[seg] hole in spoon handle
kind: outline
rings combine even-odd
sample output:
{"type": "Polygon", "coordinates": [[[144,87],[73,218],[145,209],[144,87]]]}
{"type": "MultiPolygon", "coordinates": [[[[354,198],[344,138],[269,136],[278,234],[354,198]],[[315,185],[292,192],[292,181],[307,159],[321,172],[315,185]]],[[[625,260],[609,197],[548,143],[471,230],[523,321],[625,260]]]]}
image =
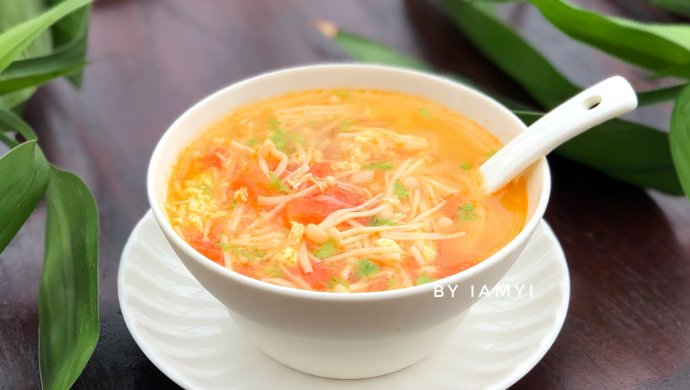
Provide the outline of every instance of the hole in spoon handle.
{"type": "Polygon", "coordinates": [[[505,145],[479,168],[484,180],[484,184],[487,192],[491,193],[499,189],[522,172],[534,162],[565,142],[586,130],[629,111],[633,110],[637,105],[637,97],[631,85],[623,77],[615,76],[598,83],[583,91],[546,114],[505,145]]]}
{"type": "Polygon", "coordinates": [[[586,110],[591,110],[599,106],[602,100],[601,96],[595,95],[589,97],[584,100],[583,105],[586,110]]]}

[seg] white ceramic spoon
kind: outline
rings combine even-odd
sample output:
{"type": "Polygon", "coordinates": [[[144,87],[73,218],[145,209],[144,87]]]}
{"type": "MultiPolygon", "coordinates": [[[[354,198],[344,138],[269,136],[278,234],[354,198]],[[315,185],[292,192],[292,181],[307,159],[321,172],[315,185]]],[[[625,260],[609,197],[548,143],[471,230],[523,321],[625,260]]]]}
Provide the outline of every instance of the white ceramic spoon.
{"type": "MultiPolygon", "coordinates": [[[[637,97],[632,87],[627,80],[619,76],[613,76],[581,92],[542,117],[505,145],[483,164],[479,168],[484,180],[485,187],[488,193],[498,190],[527,168],[534,162],[547,154],[560,145],[586,130],[615,117],[632,110],[637,106],[637,97]]],[[[617,146],[611,145],[612,149],[617,146]]]]}

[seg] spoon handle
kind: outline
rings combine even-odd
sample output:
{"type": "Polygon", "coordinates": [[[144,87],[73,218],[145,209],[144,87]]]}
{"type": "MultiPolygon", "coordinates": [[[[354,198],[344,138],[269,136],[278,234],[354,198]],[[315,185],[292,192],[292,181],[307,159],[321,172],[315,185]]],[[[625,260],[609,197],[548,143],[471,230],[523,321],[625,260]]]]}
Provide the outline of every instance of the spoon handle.
{"type": "MultiPolygon", "coordinates": [[[[480,167],[487,193],[492,193],[502,187],[537,160],[565,142],[586,130],[615,117],[632,110],[637,106],[637,97],[632,87],[627,80],[620,76],[614,76],[598,83],[573,97],[545,115],[505,145],[480,167]]],[[[608,147],[614,148],[615,144],[608,147]]]]}

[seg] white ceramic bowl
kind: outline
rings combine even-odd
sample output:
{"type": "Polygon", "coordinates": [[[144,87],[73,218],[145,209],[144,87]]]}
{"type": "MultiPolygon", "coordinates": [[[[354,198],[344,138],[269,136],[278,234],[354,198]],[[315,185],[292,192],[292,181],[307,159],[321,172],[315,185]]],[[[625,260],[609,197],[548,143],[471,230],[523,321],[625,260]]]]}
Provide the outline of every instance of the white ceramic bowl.
{"type": "MultiPolygon", "coordinates": [[[[480,92],[447,79],[418,72],[389,67],[353,64],[324,64],[286,69],[260,75],[234,84],[213,94],[192,107],[171,125],[155,148],[148,170],[147,190],[153,213],[165,236],[186,267],[207,290],[227,307],[232,317],[253,343],[268,355],[288,366],[307,373],[332,378],[365,378],[397,371],[422,359],[443,342],[458,325],[469,308],[479,299],[476,293],[472,297],[471,288],[492,287],[500,280],[521,253],[544,213],[550,192],[550,177],[547,163],[543,158],[533,165],[526,174],[529,204],[526,225],[513,240],[488,259],[467,270],[432,283],[391,291],[350,294],[307,291],[269,284],[231,271],[205,258],[174,232],[166,216],[163,205],[171,168],[181,150],[210,125],[240,105],[300,90],[332,88],[361,88],[397,91],[426,98],[450,108],[470,118],[494,134],[504,143],[526,128],[524,124],[505,107],[480,92]],[[435,285],[458,286],[453,298],[446,288],[444,297],[434,297],[435,285]]],[[[470,355],[457,359],[473,359],[470,355]]]]}

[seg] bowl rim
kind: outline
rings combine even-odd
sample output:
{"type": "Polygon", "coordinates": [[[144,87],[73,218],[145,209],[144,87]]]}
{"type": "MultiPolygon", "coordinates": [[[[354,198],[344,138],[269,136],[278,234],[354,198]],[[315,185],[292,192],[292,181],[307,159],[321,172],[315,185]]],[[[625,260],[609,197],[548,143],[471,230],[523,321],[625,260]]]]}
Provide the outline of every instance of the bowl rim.
{"type": "MultiPolygon", "coordinates": [[[[543,217],[548,203],[551,190],[551,178],[549,166],[545,156],[532,165],[538,171],[542,171],[541,191],[534,212],[517,235],[496,252],[479,263],[458,273],[425,284],[384,291],[356,293],[340,293],[306,290],[272,284],[238,273],[216,263],[200,253],[177,234],[170,224],[164,211],[156,196],[156,177],[154,173],[164,152],[164,147],[183,121],[201,108],[214,102],[233,89],[239,89],[260,79],[272,77],[284,76],[288,77],[313,70],[349,70],[357,72],[373,70],[397,73],[415,78],[422,82],[432,82],[444,84],[452,88],[460,89],[489,105],[493,106],[512,120],[521,132],[526,129],[525,124],[505,106],[493,98],[471,87],[448,78],[410,69],[384,65],[352,63],[322,63],[277,69],[240,80],[218,90],[191,106],[169,126],[158,141],[151,156],[147,170],[147,195],[154,217],[168,240],[204,268],[246,287],[262,290],[263,292],[310,300],[350,302],[394,299],[433,292],[435,285],[452,285],[457,284],[489,269],[528,240],[543,217]]],[[[398,92],[407,93],[401,90],[391,89],[398,92]]]]}

